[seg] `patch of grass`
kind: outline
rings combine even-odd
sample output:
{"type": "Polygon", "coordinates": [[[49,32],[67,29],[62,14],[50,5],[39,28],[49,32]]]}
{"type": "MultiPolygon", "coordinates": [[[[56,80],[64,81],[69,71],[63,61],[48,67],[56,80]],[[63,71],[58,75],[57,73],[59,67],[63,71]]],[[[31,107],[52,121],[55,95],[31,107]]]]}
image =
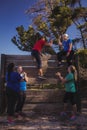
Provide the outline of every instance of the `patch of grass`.
{"type": "Polygon", "coordinates": [[[43,89],[63,89],[64,87],[64,85],[57,83],[59,84],[47,84],[43,85],[43,89]]]}

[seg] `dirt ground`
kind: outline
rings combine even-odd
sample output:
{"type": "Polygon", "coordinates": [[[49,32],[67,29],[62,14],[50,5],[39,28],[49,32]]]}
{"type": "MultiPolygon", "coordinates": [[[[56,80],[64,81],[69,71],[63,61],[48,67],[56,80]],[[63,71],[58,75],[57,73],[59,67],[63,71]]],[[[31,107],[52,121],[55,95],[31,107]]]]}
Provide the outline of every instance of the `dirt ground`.
{"type": "Polygon", "coordinates": [[[72,121],[71,122],[69,116],[65,117],[62,117],[58,114],[52,114],[54,113],[47,115],[39,113],[34,113],[36,112],[31,111],[27,113],[26,112],[26,117],[21,118],[19,119],[15,118],[15,123],[13,124],[8,124],[6,120],[6,115],[0,117],[0,130],[87,130],[87,108],[84,108],[81,114],[77,115],[77,116],[76,120],[72,121]]]}

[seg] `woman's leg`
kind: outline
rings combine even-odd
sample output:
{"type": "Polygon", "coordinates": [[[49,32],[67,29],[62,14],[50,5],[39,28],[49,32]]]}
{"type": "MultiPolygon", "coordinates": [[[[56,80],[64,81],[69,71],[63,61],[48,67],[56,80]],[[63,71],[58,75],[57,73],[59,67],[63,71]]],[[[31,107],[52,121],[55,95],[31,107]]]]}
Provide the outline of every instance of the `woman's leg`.
{"type": "Polygon", "coordinates": [[[72,63],[74,53],[73,49],[70,53],[71,54],[67,57],[66,58],[68,66],[70,66],[72,63]]]}
{"type": "Polygon", "coordinates": [[[13,118],[15,110],[15,107],[17,99],[17,93],[12,90],[9,88],[7,88],[6,92],[7,90],[7,109],[8,119],[10,122],[13,118]]]}
{"type": "Polygon", "coordinates": [[[73,106],[72,104],[73,110],[72,114],[75,116],[77,112],[77,107],[75,103],[73,106]]]}
{"type": "Polygon", "coordinates": [[[59,53],[57,53],[58,65],[61,65],[63,56],[67,56],[66,55],[67,52],[66,52],[64,50],[60,51],[59,53]]]}
{"type": "Polygon", "coordinates": [[[63,54],[63,50],[57,53],[58,64],[59,63],[61,63],[63,54]]]}
{"type": "Polygon", "coordinates": [[[71,99],[72,109],[73,107],[72,115],[70,119],[73,120],[76,118],[77,109],[76,102],[76,93],[71,93],[71,99]]]}
{"type": "Polygon", "coordinates": [[[63,112],[62,111],[61,115],[66,115],[67,109],[67,103],[69,96],[70,95],[66,92],[64,95],[63,101],[64,105],[63,112]]]}
{"type": "Polygon", "coordinates": [[[24,91],[22,91],[21,94],[21,101],[20,108],[20,112],[22,112],[23,107],[25,103],[26,96],[26,92],[24,91]]]}
{"type": "Polygon", "coordinates": [[[64,112],[68,111],[67,110],[67,103],[64,103],[64,112]]]}
{"type": "Polygon", "coordinates": [[[19,93],[17,102],[15,110],[16,114],[14,115],[18,115],[18,114],[20,110],[21,102],[21,98],[22,98],[20,93],[19,93]]]}
{"type": "Polygon", "coordinates": [[[37,63],[38,71],[38,75],[43,76],[42,64],[40,54],[38,51],[34,50],[32,52],[32,56],[35,57],[37,63]]]}

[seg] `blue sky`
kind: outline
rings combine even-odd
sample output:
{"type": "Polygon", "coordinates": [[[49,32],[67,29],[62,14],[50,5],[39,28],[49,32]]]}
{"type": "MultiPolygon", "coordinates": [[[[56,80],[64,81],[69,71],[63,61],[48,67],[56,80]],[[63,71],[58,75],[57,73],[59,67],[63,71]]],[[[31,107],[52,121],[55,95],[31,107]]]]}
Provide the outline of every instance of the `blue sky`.
{"type": "Polygon", "coordinates": [[[16,29],[17,26],[24,25],[24,26],[26,29],[31,22],[31,19],[29,19],[29,16],[25,14],[25,10],[26,10],[37,0],[0,0],[0,55],[1,53],[6,54],[21,54],[23,53],[24,55],[24,52],[19,50],[11,41],[11,39],[13,36],[17,34],[16,29]]]}
{"type": "MultiPolygon", "coordinates": [[[[16,29],[16,27],[22,25],[27,29],[28,26],[31,22],[31,20],[28,15],[25,14],[25,10],[26,10],[35,3],[36,0],[0,0],[0,54],[27,54],[29,53],[26,53],[22,51],[21,51],[11,42],[11,38],[15,35],[17,34],[16,29]]],[[[73,27],[68,30],[68,34],[73,38],[79,34],[78,31],[75,30],[75,27],[73,27]]],[[[86,0],[82,0],[82,2],[83,2],[85,6],[87,6],[87,2],[86,0]]]]}

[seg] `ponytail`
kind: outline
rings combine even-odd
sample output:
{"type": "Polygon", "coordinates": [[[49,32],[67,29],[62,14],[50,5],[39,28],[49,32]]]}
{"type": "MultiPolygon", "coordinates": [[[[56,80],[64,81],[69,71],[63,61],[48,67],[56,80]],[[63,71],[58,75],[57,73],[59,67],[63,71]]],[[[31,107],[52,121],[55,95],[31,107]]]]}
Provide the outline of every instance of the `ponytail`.
{"type": "Polygon", "coordinates": [[[75,67],[76,66],[71,65],[70,67],[72,74],[73,72],[75,82],[77,82],[77,71],[75,67]]]}

